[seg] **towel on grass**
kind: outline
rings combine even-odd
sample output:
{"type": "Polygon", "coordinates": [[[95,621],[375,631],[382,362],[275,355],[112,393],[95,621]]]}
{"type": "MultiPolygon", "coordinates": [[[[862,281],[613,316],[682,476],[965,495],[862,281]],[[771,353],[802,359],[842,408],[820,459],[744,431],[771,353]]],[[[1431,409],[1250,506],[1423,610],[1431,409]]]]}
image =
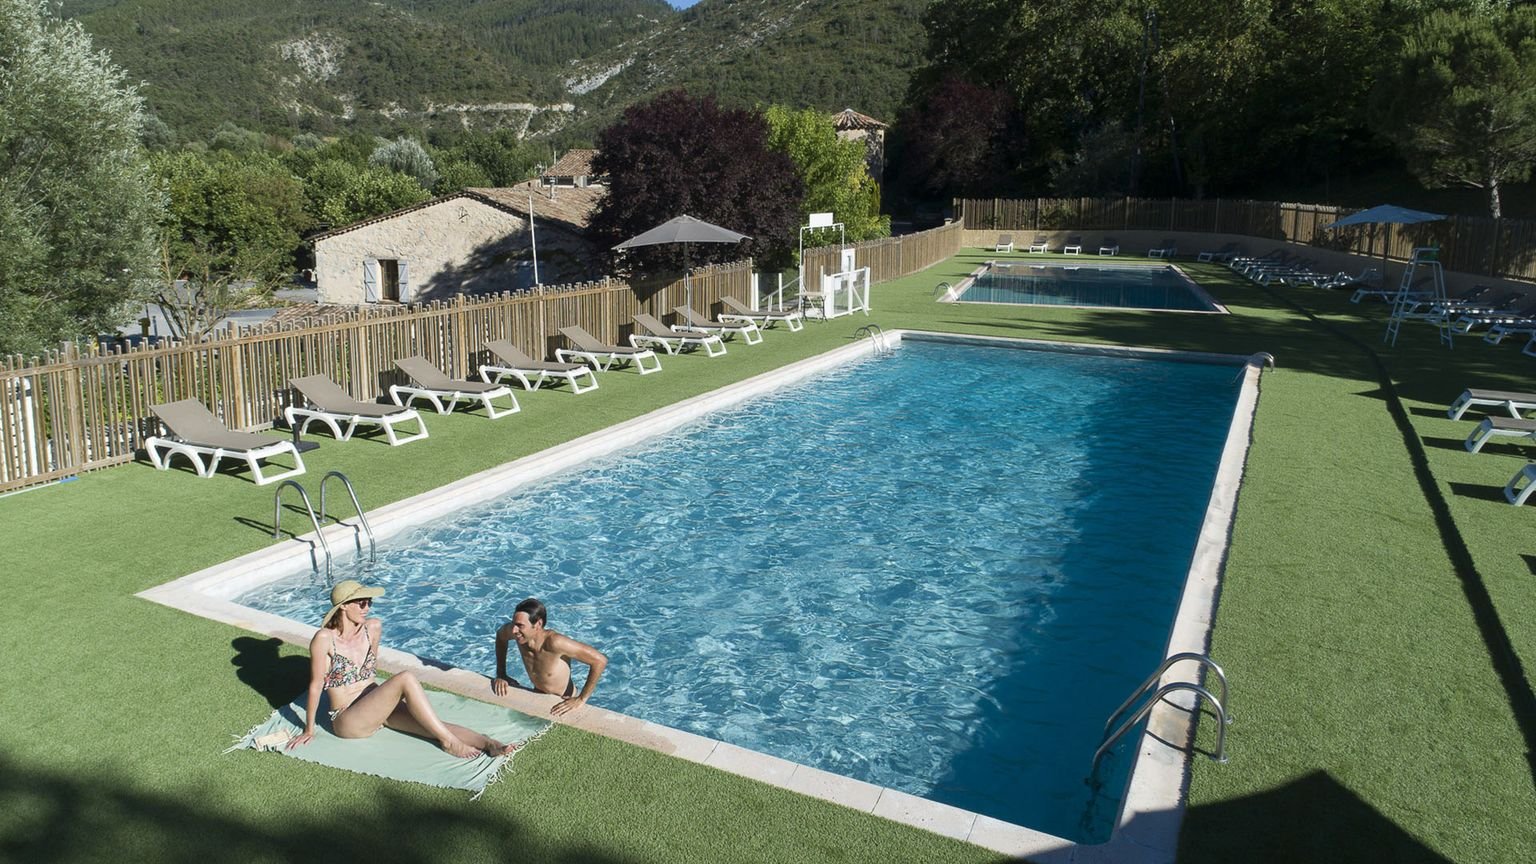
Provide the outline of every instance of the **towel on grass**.
{"type": "MultiPolygon", "coordinates": [[[[304,703],[302,699],[274,711],[270,718],[253,728],[226,752],[244,748],[272,750],[294,758],[364,774],[474,792],[477,799],[516,753],[498,757],[483,755],[471,759],[455,758],[439,748],[435,742],[385,728],[364,739],[340,739],[329,731],[329,721],[317,724],[315,736],[308,744],[288,750],[287,741],[303,732],[304,703]]],[[[435,690],[428,695],[432,705],[443,721],[471,728],[501,742],[525,745],[548,729],[550,722],[499,706],[435,690]]]]}

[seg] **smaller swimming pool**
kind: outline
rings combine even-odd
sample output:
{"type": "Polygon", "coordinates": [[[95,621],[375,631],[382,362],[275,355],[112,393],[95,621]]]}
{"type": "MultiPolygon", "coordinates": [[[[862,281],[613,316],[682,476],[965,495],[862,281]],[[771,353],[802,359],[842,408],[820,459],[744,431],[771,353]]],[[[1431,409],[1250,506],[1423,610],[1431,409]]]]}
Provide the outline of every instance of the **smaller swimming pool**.
{"type": "Polygon", "coordinates": [[[950,298],[956,302],[991,303],[1209,312],[1226,312],[1204,290],[1175,267],[1168,265],[1138,266],[1133,265],[1097,266],[1022,264],[989,262],[958,286],[950,298]]]}

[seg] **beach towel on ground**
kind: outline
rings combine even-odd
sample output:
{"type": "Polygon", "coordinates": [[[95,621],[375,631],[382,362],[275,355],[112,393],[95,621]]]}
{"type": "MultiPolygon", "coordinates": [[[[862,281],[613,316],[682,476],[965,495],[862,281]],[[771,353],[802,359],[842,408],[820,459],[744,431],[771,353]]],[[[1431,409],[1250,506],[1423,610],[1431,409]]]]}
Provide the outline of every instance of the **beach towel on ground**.
{"type": "MultiPolygon", "coordinates": [[[[315,737],[307,744],[287,750],[287,741],[303,732],[304,703],[302,699],[274,711],[270,718],[247,733],[229,751],[245,748],[275,751],[294,758],[364,774],[474,792],[477,799],[516,753],[498,757],[483,755],[470,759],[455,758],[440,749],[435,742],[385,728],[365,739],[340,739],[330,732],[328,721],[317,725],[315,737]]],[[[428,697],[440,717],[447,722],[471,728],[501,742],[526,744],[549,728],[550,722],[503,707],[433,690],[428,697]]]]}

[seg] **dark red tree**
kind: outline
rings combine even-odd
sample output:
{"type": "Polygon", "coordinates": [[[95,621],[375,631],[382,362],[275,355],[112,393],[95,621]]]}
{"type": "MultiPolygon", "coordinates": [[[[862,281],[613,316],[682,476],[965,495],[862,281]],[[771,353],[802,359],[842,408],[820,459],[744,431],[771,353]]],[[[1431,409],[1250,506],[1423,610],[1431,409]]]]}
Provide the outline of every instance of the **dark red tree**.
{"type": "MultiPolygon", "coordinates": [[[[609,177],[608,193],[599,204],[589,224],[594,237],[607,248],[683,213],[754,238],[738,245],[692,244],[687,253],[691,265],[754,257],[760,266],[784,266],[796,245],[803,186],[789,157],[767,147],[768,126],[762,116],[752,111],[721,108],[712,97],[694,98],[682,91],[672,91],[627,109],[619,122],[600,133],[593,173],[609,177]]],[[[675,244],[631,250],[624,257],[624,265],[642,271],[683,268],[683,248],[675,244]]]]}

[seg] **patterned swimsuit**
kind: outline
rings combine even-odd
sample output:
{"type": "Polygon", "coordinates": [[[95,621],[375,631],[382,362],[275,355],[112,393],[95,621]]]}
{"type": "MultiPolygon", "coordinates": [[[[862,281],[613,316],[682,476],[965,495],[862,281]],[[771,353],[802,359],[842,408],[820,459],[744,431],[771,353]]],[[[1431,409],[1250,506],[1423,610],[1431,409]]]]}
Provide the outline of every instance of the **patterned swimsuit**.
{"type": "Polygon", "coordinates": [[[327,690],[373,680],[376,674],[376,654],[371,638],[366,625],[363,627],[368,646],[363,661],[359,664],[337,651],[335,640],[336,636],[333,630],[332,648],[330,652],[331,664],[324,680],[324,689],[327,690]]]}

